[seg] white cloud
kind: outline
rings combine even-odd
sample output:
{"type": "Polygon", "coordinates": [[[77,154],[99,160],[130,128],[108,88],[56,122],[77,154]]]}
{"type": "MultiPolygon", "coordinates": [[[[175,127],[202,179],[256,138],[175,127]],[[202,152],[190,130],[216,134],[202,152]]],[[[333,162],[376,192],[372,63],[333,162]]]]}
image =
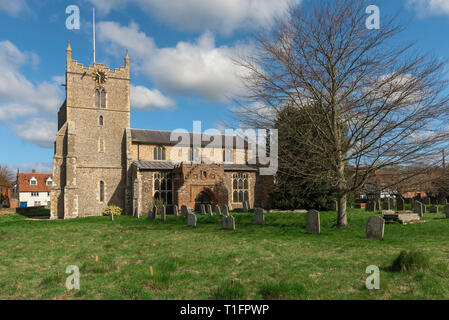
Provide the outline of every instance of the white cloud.
{"type": "Polygon", "coordinates": [[[166,109],[171,108],[175,106],[175,102],[171,99],[163,95],[159,90],[155,89],[151,90],[145,87],[141,86],[131,86],[131,94],[130,98],[132,107],[140,110],[159,109],[166,109]]]}
{"type": "Polygon", "coordinates": [[[52,148],[55,138],[57,130],[57,126],[56,122],[49,119],[43,118],[33,118],[23,123],[17,123],[14,125],[14,129],[18,137],[25,141],[35,144],[44,148],[52,148]]]}
{"type": "Polygon", "coordinates": [[[102,14],[106,14],[113,10],[119,10],[128,5],[136,5],[152,18],[155,18],[182,31],[203,31],[206,29],[215,31],[225,35],[229,35],[237,29],[244,28],[255,29],[271,22],[275,16],[286,10],[289,3],[295,4],[300,2],[300,0],[196,0],[184,0],[180,1],[166,0],[87,0],[98,8],[102,14]]]}
{"type": "Polygon", "coordinates": [[[7,14],[15,17],[19,15],[21,13],[29,10],[29,8],[26,0],[1,0],[0,3],[0,11],[6,12],[7,14]]]}
{"type": "Polygon", "coordinates": [[[35,54],[21,51],[10,41],[0,41],[0,68],[2,71],[0,74],[0,122],[5,122],[10,124],[14,129],[17,135],[22,139],[43,147],[51,147],[56,131],[56,123],[47,118],[53,117],[61,104],[63,99],[62,97],[63,93],[60,87],[60,77],[53,77],[52,82],[42,82],[35,85],[21,73],[20,68],[23,66],[35,66],[38,62],[38,58],[35,54]],[[52,135],[50,139],[50,131],[52,135]]]}
{"type": "Polygon", "coordinates": [[[415,10],[420,16],[433,15],[442,15],[449,14],[449,0],[408,0],[407,5],[415,10]]]}
{"type": "Polygon", "coordinates": [[[245,71],[234,64],[232,59],[239,54],[243,54],[252,49],[251,45],[239,43],[234,46],[224,46],[216,47],[214,37],[211,32],[206,32],[194,42],[179,42],[175,47],[163,48],[157,48],[152,38],[141,32],[136,24],[132,23],[128,26],[122,26],[113,22],[103,22],[98,25],[99,40],[114,46],[118,46],[129,49],[132,64],[134,68],[148,76],[158,87],[172,94],[182,95],[187,94],[195,94],[209,101],[225,102],[231,97],[243,93],[243,88],[240,77],[245,71]]]}

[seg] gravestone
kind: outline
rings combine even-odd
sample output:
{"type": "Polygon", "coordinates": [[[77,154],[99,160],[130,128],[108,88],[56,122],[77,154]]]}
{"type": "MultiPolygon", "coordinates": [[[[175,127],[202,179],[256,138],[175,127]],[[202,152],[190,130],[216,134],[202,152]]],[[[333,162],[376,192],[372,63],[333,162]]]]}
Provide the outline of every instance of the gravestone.
{"type": "Polygon", "coordinates": [[[446,218],[449,218],[449,205],[445,205],[444,212],[446,216],[446,218]]]}
{"type": "Polygon", "coordinates": [[[320,234],[320,216],[318,211],[316,210],[311,210],[306,213],[307,228],[307,232],[311,234],[320,234]]]}
{"type": "Polygon", "coordinates": [[[405,203],[403,198],[398,198],[397,201],[397,210],[400,211],[405,211],[405,203]]]}
{"type": "Polygon", "coordinates": [[[391,208],[391,204],[389,198],[385,198],[383,202],[383,204],[382,209],[385,210],[389,211],[391,208]]]}
{"type": "Polygon", "coordinates": [[[423,203],[422,205],[424,215],[426,212],[427,214],[427,208],[423,203]]]}
{"type": "Polygon", "coordinates": [[[174,205],[173,208],[173,214],[176,218],[178,215],[178,209],[177,205],[174,205]]]}
{"type": "Polygon", "coordinates": [[[163,205],[160,210],[161,218],[162,221],[166,221],[166,207],[167,206],[163,205]]]}
{"type": "Polygon", "coordinates": [[[211,216],[213,215],[212,206],[209,204],[207,204],[206,209],[207,214],[211,216]]]}
{"type": "Polygon", "coordinates": [[[200,205],[200,210],[202,215],[205,215],[206,213],[205,205],[203,204],[200,205]]]}
{"type": "Polygon", "coordinates": [[[366,225],[366,238],[369,239],[375,239],[382,240],[384,235],[384,232],[385,220],[378,216],[373,216],[368,218],[366,225]]]}
{"type": "Polygon", "coordinates": [[[247,213],[249,210],[248,206],[248,202],[246,201],[244,201],[243,204],[243,212],[247,213]]]}
{"type": "Polygon", "coordinates": [[[233,216],[222,216],[222,229],[231,230],[235,230],[235,220],[233,216]]]}
{"type": "Polygon", "coordinates": [[[372,212],[376,211],[376,202],[372,201],[369,201],[366,205],[366,211],[372,212]]]}
{"type": "Polygon", "coordinates": [[[260,208],[256,208],[254,212],[255,224],[262,225],[264,225],[264,210],[260,208]]]}
{"type": "Polygon", "coordinates": [[[430,213],[434,213],[438,214],[439,208],[438,210],[438,206],[434,205],[429,208],[430,213]]]}
{"type": "Polygon", "coordinates": [[[229,212],[228,207],[227,205],[223,205],[223,215],[225,216],[229,216],[229,212]]]}
{"type": "Polygon", "coordinates": [[[197,223],[197,218],[195,214],[193,213],[188,213],[187,218],[187,226],[196,227],[197,223]]]}
{"type": "Polygon", "coordinates": [[[109,217],[111,221],[114,221],[114,216],[110,210],[109,215],[109,217]]]}
{"type": "Polygon", "coordinates": [[[420,201],[415,201],[413,207],[413,213],[417,213],[421,218],[423,215],[423,207],[422,203],[418,202],[420,201]]]}
{"type": "Polygon", "coordinates": [[[221,210],[219,205],[216,205],[215,208],[215,212],[217,216],[221,216],[221,210]]]}
{"type": "Polygon", "coordinates": [[[181,208],[181,215],[185,218],[187,218],[189,213],[188,209],[186,205],[182,205],[181,208]]]}

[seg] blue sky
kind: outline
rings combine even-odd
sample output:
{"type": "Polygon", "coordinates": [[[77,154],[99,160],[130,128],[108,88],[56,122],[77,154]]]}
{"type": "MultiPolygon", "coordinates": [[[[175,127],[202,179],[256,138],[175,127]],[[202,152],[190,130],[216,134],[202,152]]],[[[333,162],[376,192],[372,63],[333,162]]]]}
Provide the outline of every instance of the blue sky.
{"type": "MultiPolygon", "coordinates": [[[[220,128],[223,121],[232,122],[229,108],[233,105],[229,97],[244,92],[236,75],[239,71],[231,60],[234,55],[244,53],[251,49],[250,34],[270,21],[287,6],[287,0],[74,0],[0,0],[0,101],[0,163],[8,165],[11,169],[50,171],[53,153],[52,145],[56,129],[56,113],[64,99],[63,89],[67,40],[71,41],[72,57],[85,65],[93,63],[92,46],[92,8],[96,7],[97,35],[97,51],[96,60],[114,68],[124,64],[123,59],[127,48],[130,54],[132,71],[131,124],[132,128],[170,130],[181,128],[192,130],[192,120],[202,120],[202,129],[220,128]],[[79,30],[67,30],[66,25],[66,7],[70,5],[76,5],[80,8],[81,24],[79,30]]],[[[393,1],[377,1],[382,15],[400,11],[401,17],[411,23],[400,41],[418,41],[418,47],[424,51],[429,51],[443,59],[449,59],[449,0],[397,0],[393,1]]]]}

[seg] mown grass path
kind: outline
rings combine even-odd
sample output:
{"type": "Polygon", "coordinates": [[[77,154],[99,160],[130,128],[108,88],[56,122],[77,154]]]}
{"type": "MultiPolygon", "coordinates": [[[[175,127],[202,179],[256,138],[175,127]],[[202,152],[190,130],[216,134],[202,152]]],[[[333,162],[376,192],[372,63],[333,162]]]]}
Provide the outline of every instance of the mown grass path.
{"type": "Polygon", "coordinates": [[[266,226],[253,225],[253,214],[235,213],[236,231],[220,230],[220,218],[198,215],[197,228],[188,228],[184,218],[168,216],[166,222],[122,216],[110,221],[108,217],[97,217],[67,221],[29,220],[19,215],[0,215],[0,299],[244,299],[449,299],[449,220],[442,215],[428,214],[424,217],[425,222],[406,225],[386,224],[384,241],[368,240],[364,237],[366,220],[371,214],[361,210],[349,210],[349,227],[341,229],[334,228],[336,214],[332,212],[321,212],[321,235],[308,235],[305,230],[305,214],[265,214],[266,226]],[[390,263],[404,250],[419,249],[431,257],[431,267],[428,271],[402,273],[389,271],[390,263]],[[365,288],[366,268],[370,265],[377,265],[381,270],[381,290],[371,292],[365,288]],[[65,286],[67,265],[79,266],[81,274],[81,289],[67,293],[65,286]],[[149,275],[152,266],[153,276],[149,275]]]}

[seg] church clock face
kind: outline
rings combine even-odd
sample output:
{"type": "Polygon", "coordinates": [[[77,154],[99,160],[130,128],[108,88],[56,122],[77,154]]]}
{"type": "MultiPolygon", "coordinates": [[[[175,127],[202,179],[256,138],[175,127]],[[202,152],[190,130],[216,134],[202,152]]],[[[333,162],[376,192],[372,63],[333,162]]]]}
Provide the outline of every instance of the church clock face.
{"type": "Polygon", "coordinates": [[[107,74],[104,72],[100,70],[95,70],[92,75],[94,81],[98,84],[104,84],[107,80],[107,74]]]}

